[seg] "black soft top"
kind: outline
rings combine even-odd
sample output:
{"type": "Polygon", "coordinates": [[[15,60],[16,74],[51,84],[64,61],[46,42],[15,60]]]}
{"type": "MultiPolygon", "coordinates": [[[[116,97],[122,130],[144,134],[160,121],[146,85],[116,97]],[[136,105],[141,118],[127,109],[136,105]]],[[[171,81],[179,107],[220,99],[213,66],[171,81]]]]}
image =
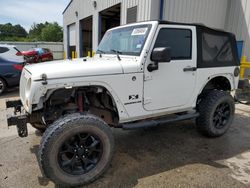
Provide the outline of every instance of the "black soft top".
{"type": "Polygon", "coordinates": [[[199,28],[210,30],[212,30],[216,32],[220,32],[226,34],[230,34],[228,35],[232,34],[233,35],[232,33],[224,31],[224,30],[213,28],[207,26],[201,23],[187,23],[175,22],[160,20],[159,21],[158,20],[159,24],[163,24],[174,25],[184,25],[191,26],[195,26],[199,28]]]}
{"type": "Polygon", "coordinates": [[[218,67],[239,66],[240,62],[238,56],[236,39],[234,34],[223,30],[211,28],[206,26],[202,24],[192,23],[181,23],[165,21],[158,21],[160,25],[161,24],[176,25],[180,25],[195,26],[197,30],[197,46],[198,50],[197,57],[197,67],[200,68],[218,67]]]}

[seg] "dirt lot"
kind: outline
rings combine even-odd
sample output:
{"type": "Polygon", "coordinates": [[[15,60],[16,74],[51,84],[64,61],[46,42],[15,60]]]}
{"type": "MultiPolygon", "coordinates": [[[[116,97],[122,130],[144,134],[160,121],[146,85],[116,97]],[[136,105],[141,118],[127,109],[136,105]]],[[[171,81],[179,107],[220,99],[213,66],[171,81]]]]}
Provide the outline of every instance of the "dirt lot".
{"type": "MultiPolygon", "coordinates": [[[[92,188],[101,187],[207,187],[250,187],[250,108],[242,105],[237,105],[237,114],[233,125],[227,134],[221,138],[213,139],[205,138],[196,132],[194,122],[190,121],[172,124],[148,130],[128,131],[114,130],[116,141],[116,152],[111,166],[106,174],[88,187],[92,188]]],[[[5,99],[18,97],[17,90],[13,90],[10,94],[0,97],[0,187],[9,188],[46,187],[58,187],[43,177],[38,167],[36,155],[41,137],[36,135],[34,129],[30,128],[30,133],[28,138],[18,138],[15,127],[8,129],[6,124],[5,99]]]]}

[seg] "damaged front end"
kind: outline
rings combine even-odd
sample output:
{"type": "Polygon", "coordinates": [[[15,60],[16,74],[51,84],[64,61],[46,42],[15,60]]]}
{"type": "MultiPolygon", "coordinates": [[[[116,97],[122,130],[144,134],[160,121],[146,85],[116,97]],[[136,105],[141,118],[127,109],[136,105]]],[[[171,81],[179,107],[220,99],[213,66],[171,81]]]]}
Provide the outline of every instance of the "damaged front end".
{"type": "Polygon", "coordinates": [[[237,91],[236,89],[235,97],[237,102],[245,104],[250,105],[250,84],[248,79],[244,79],[246,80],[240,80],[239,83],[237,91]]]}
{"type": "MultiPolygon", "coordinates": [[[[61,89],[51,91],[53,92],[48,92],[48,95],[46,99],[43,103],[43,108],[31,111],[33,113],[28,113],[24,108],[23,104],[20,100],[10,101],[6,101],[6,105],[7,109],[11,108],[11,115],[7,115],[7,120],[8,126],[17,126],[18,135],[21,137],[27,137],[28,135],[27,125],[28,123],[35,128],[39,130],[45,130],[49,126],[55,121],[61,117],[67,114],[80,113],[87,113],[92,114],[99,117],[112,127],[118,127],[119,117],[116,105],[111,95],[108,90],[102,87],[98,86],[89,86],[85,87],[66,89],[61,89]]],[[[38,106],[33,103],[32,108],[33,109],[38,106]]]]}

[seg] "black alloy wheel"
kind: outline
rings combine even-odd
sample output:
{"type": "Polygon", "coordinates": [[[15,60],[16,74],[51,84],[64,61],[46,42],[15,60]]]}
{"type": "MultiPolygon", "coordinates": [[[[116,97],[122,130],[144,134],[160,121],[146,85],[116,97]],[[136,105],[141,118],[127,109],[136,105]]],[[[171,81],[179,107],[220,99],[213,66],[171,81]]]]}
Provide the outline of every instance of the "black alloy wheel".
{"type": "Polygon", "coordinates": [[[214,113],[213,119],[213,123],[214,125],[217,129],[221,129],[226,126],[230,118],[231,113],[230,109],[230,105],[227,103],[221,103],[216,109],[214,113]]]}
{"type": "Polygon", "coordinates": [[[90,171],[96,167],[96,165],[100,160],[102,156],[103,151],[103,147],[101,143],[101,141],[99,137],[90,133],[84,133],[84,132],[75,135],[71,137],[65,142],[63,144],[60,148],[58,155],[58,162],[61,168],[66,172],[73,175],[81,175],[86,173],[90,171]]]}

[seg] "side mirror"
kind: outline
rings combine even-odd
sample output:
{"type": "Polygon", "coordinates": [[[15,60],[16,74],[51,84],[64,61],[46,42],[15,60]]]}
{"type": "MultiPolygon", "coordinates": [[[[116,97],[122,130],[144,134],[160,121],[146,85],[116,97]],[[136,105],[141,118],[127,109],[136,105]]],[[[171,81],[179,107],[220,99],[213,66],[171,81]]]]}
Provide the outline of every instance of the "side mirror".
{"type": "Polygon", "coordinates": [[[151,56],[151,61],[153,61],[157,63],[170,62],[171,60],[171,48],[169,47],[160,47],[158,48],[154,48],[152,53],[151,56]]]}

